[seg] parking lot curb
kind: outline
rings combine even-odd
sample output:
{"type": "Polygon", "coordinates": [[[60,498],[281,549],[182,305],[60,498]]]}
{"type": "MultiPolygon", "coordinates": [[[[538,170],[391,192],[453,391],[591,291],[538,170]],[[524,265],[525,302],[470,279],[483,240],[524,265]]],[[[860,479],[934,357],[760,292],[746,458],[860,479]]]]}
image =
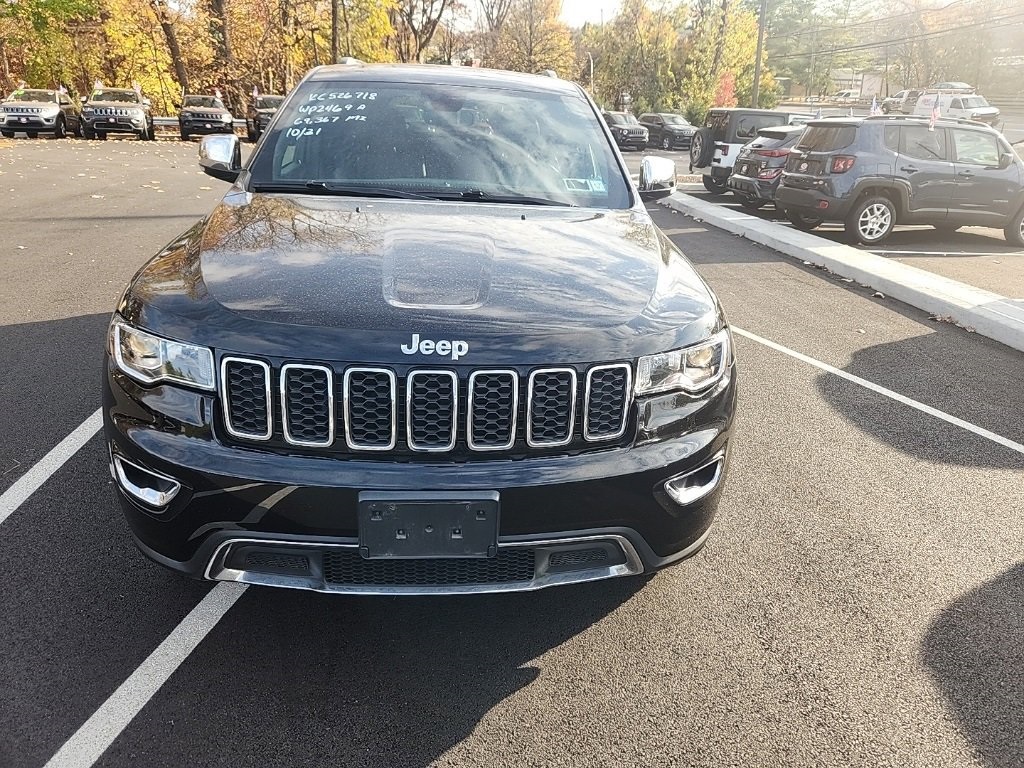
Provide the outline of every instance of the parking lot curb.
{"type": "Polygon", "coordinates": [[[849,246],[831,242],[812,234],[723,207],[678,192],[661,201],[662,205],[805,262],[826,268],[839,276],[849,278],[898,300],[1024,352],[1024,299],[1012,299],[953,280],[849,246]]]}

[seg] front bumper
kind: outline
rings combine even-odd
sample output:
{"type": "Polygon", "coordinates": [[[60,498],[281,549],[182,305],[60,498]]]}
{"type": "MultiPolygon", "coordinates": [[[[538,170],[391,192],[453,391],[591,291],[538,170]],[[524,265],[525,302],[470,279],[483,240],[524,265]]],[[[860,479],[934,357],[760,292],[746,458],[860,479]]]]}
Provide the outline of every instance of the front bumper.
{"type": "Polygon", "coordinates": [[[145,129],[147,124],[145,119],[137,119],[121,116],[111,117],[101,116],[97,117],[83,118],[83,123],[87,131],[91,133],[128,133],[137,134],[145,129]]]}
{"type": "Polygon", "coordinates": [[[129,463],[135,482],[144,484],[149,472],[181,485],[163,510],[146,506],[114,472],[120,503],[139,548],[157,563],[194,577],[335,592],[364,593],[451,593],[531,590],[553,585],[652,571],[697,552],[707,539],[720,495],[736,393],[736,370],[700,400],[674,394],[639,402],[637,438],[632,445],[582,454],[446,462],[289,455],[233,446],[220,441],[215,397],[168,386],[143,388],[111,368],[108,359],[104,385],[104,427],[111,455],[129,463]],[[364,560],[359,556],[358,498],[366,490],[431,492],[497,491],[501,504],[496,559],[364,560]],[[677,504],[664,489],[667,480],[689,474],[700,487],[692,503],[677,504]]]}
{"type": "Polygon", "coordinates": [[[4,130],[18,132],[29,132],[33,133],[42,132],[50,132],[56,130],[56,117],[45,117],[38,115],[7,115],[0,119],[0,127],[4,130]]]}
{"type": "Polygon", "coordinates": [[[637,148],[646,148],[648,144],[648,138],[645,134],[641,136],[628,136],[624,137],[616,136],[615,141],[620,148],[626,148],[630,147],[637,148]]]}
{"type": "Polygon", "coordinates": [[[187,120],[178,122],[181,130],[193,135],[203,135],[223,133],[233,133],[234,129],[233,122],[229,123],[225,123],[221,121],[197,120],[187,120]]]}

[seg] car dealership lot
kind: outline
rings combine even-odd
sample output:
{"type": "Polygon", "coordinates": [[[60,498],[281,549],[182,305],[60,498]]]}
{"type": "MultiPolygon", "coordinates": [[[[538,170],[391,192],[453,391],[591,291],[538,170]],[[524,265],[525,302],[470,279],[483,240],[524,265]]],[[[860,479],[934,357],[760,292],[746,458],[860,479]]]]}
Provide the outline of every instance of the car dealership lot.
{"type": "MultiPolygon", "coordinates": [[[[94,428],[105,326],[122,287],[144,260],[209,209],[225,187],[197,172],[194,144],[17,140],[0,149],[5,231],[0,257],[0,392],[8,406],[0,416],[0,556],[6,581],[0,599],[0,766],[41,766],[60,750],[61,765],[493,765],[1009,765],[1024,752],[1024,521],[1020,516],[1024,476],[1024,361],[1020,354],[744,241],[653,205],[653,215],[716,290],[737,330],[741,400],[730,474],[714,535],[701,555],[648,580],[625,580],[519,595],[440,599],[354,599],[185,581],[147,562],[132,546],[114,499],[103,443],[94,428]],[[61,451],[36,471],[38,489],[15,507],[10,501],[44,456],[77,429],[82,449],[61,451]]],[[[669,153],[686,173],[685,153],[669,153]]]]}

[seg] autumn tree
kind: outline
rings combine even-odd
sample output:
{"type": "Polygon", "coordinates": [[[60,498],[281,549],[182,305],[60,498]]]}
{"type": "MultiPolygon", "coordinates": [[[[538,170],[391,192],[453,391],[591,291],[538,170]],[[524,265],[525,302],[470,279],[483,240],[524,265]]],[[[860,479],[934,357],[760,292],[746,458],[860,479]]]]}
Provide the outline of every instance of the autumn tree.
{"type": "Polygon", "coordinates": [[[443,18],[451,11],[455,4],[454,0],[397,0],[390,13],[391,22],[394,29],[394,47],[400,62],[422,62],[426,60],[427,50],[443,18]]]}
{"type": "Polygon", "coordinates": [[[549,69],[562,76],[575,76],[576,56],[570,29],[559,19],[561,8],[560,0],[514,0],[498,35],[496,48],[490,63],[501,68],[532,73],[549,69]]]}

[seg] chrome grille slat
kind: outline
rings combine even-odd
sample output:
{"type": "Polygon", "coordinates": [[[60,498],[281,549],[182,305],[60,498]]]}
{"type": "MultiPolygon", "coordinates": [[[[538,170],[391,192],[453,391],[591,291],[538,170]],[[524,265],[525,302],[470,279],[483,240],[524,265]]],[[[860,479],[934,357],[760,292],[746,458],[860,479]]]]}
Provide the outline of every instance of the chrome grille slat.
{"type": "Polygon", "coordinates": [[[623,363],[593,366],[587,373],[586,380],[584,410],[584,438],[591,442],[618,439],[626,430],[632,369],[630,365],[623,363]]]}
{"type": "Polygon", "coordinates": [[[335,431],[333,370],[325,366],[305,364],[287,364],[282,367],[280,377],[280,392],[283,433],[285,441],[294,445],[310,447],[327,447],[333,444],[335,431]]]}
{"type": "Polygon", "coordinates": [[[397,446],[397,380],[394,372],[387,368],[356,367],[345,370],[343,389],[346,444],[353,450],[368,451],[392,451],[397,446]]]}
{"type": "Polygon", "coordinates": [[[529,376],[527,411],[527,444],[531,447],[558,447],[567,445],[572,441],[575,424],[577,375],[574,368],[547,368],[535,370],[529,376]]]}
{"type": "Polygon", "coordinates": [[[273,419],[270,382],[270,367],[265,361],[229,356],[222,359],[221,368],[221,397],[225,427],[230,435],[240,438],[261,441],[269,440],[273,433],[273,419]]]}
{"type": "Polygon", "coordinates": [[[406,404],[407,444],[411,450],[424,452],[446,452],[455,448],[458,419],[458,375],[452,371],[419,369],[409,373],[406,382],[406,404]]]}
{"type": "Polygon", "coordinates": [[[470,374],[468,388],[466,432],[469,449],[476,451],[509,450],[515,444],[518,414],[518,394],[519,376],[515,370],[478,370],[470,374]]]}

